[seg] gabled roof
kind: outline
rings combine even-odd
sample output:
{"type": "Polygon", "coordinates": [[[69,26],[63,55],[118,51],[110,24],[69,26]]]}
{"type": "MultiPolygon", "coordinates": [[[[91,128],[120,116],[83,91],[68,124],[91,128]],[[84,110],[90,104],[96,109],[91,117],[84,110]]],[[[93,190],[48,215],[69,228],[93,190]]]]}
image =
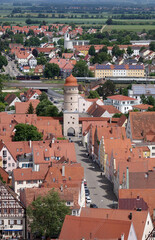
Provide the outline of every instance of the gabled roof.
{"type": "Polygon", "coordinates": [[[11,178],[9,178],[9,174],[1,167],[0,168],[0,176],[2,177],[3,181],[5,181],[7,185],[11,186],[12,184],[11,178]]]}
{"type": "Polygon", "coordinates": [[[139,197],[137,198],[141,198],[147,203],[152,219],[153,217],[153,211],[155,208],[155,189],[119,189],[119,200],[122,199],[133,199],[139,197]]]}
{"type": "Polygon", "coordinates": [[[124,240],[127,240],[129,235],[130,229],[132,224],[131,221],[126,221],[103,219],[95,218],[95,219],[87,217],[82,217],[68,216],[68,214],[65,218],[62,229],[60,234],[59,239],[68,240],[76,240],[83,239],[88,240],[92,238],[93,239],[120,239],[122,234],[123,232],[124,234],[124,240]]]}
{"type": "Polygon", "coordinates": [[[53,164],[51,168],[50,166],[44,180],[45,181],[45,185],[51,186],[53,183],[53,186],[58,183],[60,184],[64,182],[65,180],[66,186],[68,183],[77,182],[80,184],[84,178],[84,170],[81,164],[75,163],[71,164],[67,163],[69,164],[53,164]]]}
{"type": "Polygon", "coordinates": [[[31,100],[27,102],[16,102],[15,105],[16,114],[26,114],[28,110],[30,104],[31,102],[34,109],[34,113],[35,112],[37,105],[41,102],[37,99],[35,100],[31,100]]]}
{"type": "Polygon", "coordinates": [[[14,200],[15,198],[16,203],[17,201],[21,207],[24,208],[23,204],[18,200],[18,196],[8,185],[4,183],[0,180],[0,186],[3,186],[12,196],[14,200]]]}
{"type": "Polygon", "coordinates": [[[137,99],[126,96],[120,95],[114,95],[112,96],[108,96],[107,99],[109,99],[121,101],[129,101],[134,100],[134,101],[137,99]]]}
{"type": "Polygon", "coordinates": [[[5,141],[7,142],[3,143],[3,147],[4,145],[8,150],[9,152],[12,156],[15,161],[17,160],[17,156],[20,155],[22,155],[26,153],[31,153],[31,149],[29,144],[30,143],[26,141],[16,142],[11,142],[5,141]]]}
{"type": "Polygon", "coordinates": [[[131,130],[132,135],[132,139],[139,140],[145,140],[145,137],[150,130],[154,132],[155,132],[155,112],[130,112],[129,115],[131,130]]]}
{"type": "Polygon", "coordinates": [[[42,166],[44,167],[40,167],[40,171],[33,171],[32,168],[28,168],[22,169],[18,168],[13,170],[13,175],[14,181],[21,181],[36,180],[43,180],[48,169],[48,166],[42,166]]]}
{"type": "Polygon", "coordinates": [[[93,116],[94,117],[101,117],[104,113],[105,112],[107,111],[109,114],[122,113],[113,106],[111,105],[99,105],[95,102],[88,108],[87,112],[88,114],[93,116]]]}
{"type": "Polygon", "coordinates": [[[9,105],[14,101],[17,96],[14,94],[8,94],[5,98],[5,100],[9,105]]]}
{"type": "Polygon", "coordinates": [[[125,210],[119,209],[113,209],[93,208],[85,209],[87,208],[82,208],[81,215],[79,216],[84,217],[93,218],[95,221],[95,218],[107,219],[116,220],[129,221],[133,222],[133,223],[137,237],[138,239],[142,239],[143,234],[147,218],[148,214],[148,211],[125,210]],[[128,218],[131,216],[132,219],[128,218]],[[132,213],[132,217],[131,215],[132,213]]]}
{"type": "Polygon", "coordinates": [[[147,110],[149,108],[153,108],[153,106],[152,105],[144,104],[137,104],[139,105],[135,105],[132,107],[138,109],[143,110],[147,110]]]}

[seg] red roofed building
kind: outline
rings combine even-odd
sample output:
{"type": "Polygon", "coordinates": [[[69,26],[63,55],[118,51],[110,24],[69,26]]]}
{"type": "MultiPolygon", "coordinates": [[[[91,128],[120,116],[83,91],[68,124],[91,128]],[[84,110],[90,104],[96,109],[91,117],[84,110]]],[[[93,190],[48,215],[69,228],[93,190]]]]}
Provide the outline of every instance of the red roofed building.
{"type": "Polygon", "coordinates": [[[84,217],[80,217],[68,216],[68,214],[65,218],[61,231],[59,238],[59,240],[79,240],[83,239],[87,240],[92,239],[116,239],[127,240],[131,239],[130,236],[132,236],[132,240],[137,240],[137,237],[134,228],[133,224],[129,219],[128,221],[104,219],[96,218],[84,217]]]}
{"type": "Polygon", "coordinates": [[[127,113],[134,108],[132,107],[138,103],[136,99],[128,97],[129,96],[117,95],[112,95],[114,96],[109,96],[108,95],[107,100],[104,101],[104,104],[107,105],[112,105],[116,108],[121,112],[123,113],[127,113]]]}
{"type": "Polygon", "coordinates": [[[20,195],[20,189],[26,188],[39,187],[43,181],[48,168],[48,166],[44,166],[38,171],[33,171],[32,168],[22,169],[18,168],[13,170],[12,177],[12,182],[13,188],[16,194],[20,195]]]}
{"type": "Polygon", "coordinates": [[[146,239],[146,238],[152,230],[153,228],[152,220],[151,219],[150,214],[147,210],[143,211],[132,210],[114,209],[107,209],[99,208],[101,209],[95,208],[88,208],[90,209],[83,208],[80,216],[82,217],[86,217],[94,219],[94,222],[96,218],[104,219],[117,220],[126,221],[130,221],[133,223],[134,227],[137,237],[137,239],[142,240],[146,239]]]}
{"type": "MultiPolygon", "coordinates": [[[[94,117],[106,117],[110,118],[111,117],[116,113],[122,113],[117,109],[118,108],[112,105],[113,104],[109,105],[99,105],[95,102],[88,108],[87,112],[88,114],[94,117]]],[[[105,104],[105,101],[104,102],[105,104]]]]}
{"type": "Polygon", "coordinates": [[[155,112],[131,112],[130,111],[127,125],[126,131],[128,139],[129,138],[133,141],[138,144],[143,143],[143,145],[147,145],[149,148],[151,152],[150,153],[150,157],[155,157],[155,112]]]}
{"type": "Polygon", "coordinates": [[[23,102],[31,100],[34,100],[38,98],[42,93],[39,89],[34,89],[30,88],[26,91],[28,92],[20,93],[21,102],[22,101],[23,102]]]}
{"type": "Polygon", "coordinates": [[[119,207],[123,209],[129,209],[133,210],[134,209],[138,206],[138,209],[147,209],[147,207],[148,207],[151,217],[154,222],[155,218],[155,200],[154,202],[155,196],[155,189],[120,189],[119,192],[119,207]],[[135,203],[135,199],[137,199],[137,201],[141,201],[139,200],[142,199],[140,204],[136,205],[135,203]],[[134,200],[134,205],[133,203],[134,200]]]}
{"type": "Polygon", "coordinates": [[[38,105],[40,101],[37,99],[36,100],[32,100],[25,102],[16,102],[15,104],[15,108],[16,114],[24,114],[28,113],[28,110],[31,103],[34,109],[34,113],[35,113],[37,105],[38,105]]]}
{"type": "Polygon", "coordinates": [[[34,70],[34,74],[38,76],[43,75],[44,67],[43,65],[37,65],[34,70]]]}

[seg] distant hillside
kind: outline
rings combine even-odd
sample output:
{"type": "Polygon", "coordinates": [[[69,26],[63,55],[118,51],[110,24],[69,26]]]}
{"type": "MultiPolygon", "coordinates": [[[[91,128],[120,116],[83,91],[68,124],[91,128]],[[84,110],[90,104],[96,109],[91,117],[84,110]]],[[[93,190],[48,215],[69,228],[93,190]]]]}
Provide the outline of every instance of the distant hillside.
{"type": "MultiPolygon", "coordinates": [[[[145,0],[147,1],[141,0],[98,0],[97,3],[102,3],[100,4],[107,3],[109,4],[114,3],[116,4],[123,3],[123,5],[128,4],[144,4],[146,5],[151,4],[155,4],[155,1],[153,0],[145,0]]],[[[58,1],[52,0],[33,0],[29,1],[29,0],[26,2],[37,3],[43,2],[46,3],[63,3],[70,4],[68,3],[75,4],[73,3],[77,4],[80,3],[80,4],[84,3],[85,4],[96,3],[96,0],[56,0],[58,1]]],[[[0,0],[1,3],[15,3],[19,2],[20,3],[24,3],[24,1],[22,0],[0,0]]]]}

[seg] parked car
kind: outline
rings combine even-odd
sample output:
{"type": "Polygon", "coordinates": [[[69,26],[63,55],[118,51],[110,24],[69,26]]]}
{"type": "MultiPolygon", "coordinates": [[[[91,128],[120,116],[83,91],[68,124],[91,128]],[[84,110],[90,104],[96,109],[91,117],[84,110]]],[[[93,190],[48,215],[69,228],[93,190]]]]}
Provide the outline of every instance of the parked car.
{"type": "Polygon", "coordinates": [[[88,195],[86,198],[86,203],[91,203],[91,199],[88,195]]]}
{"type": "Polygon", "coordinates": [[[91,205],[90,203],[90,208],[98,208],[96,204],[92,203],[91,205]]]}
{"type": "Polygon", "coordinates": [[[89,192],[85,192],[85,195],[86,197],[90,195],[90,193],[89,192]]]}
{"type": "Polygon", "coordinates": [[[85,190],[85,192],[88,191],[89,193],[89,190],[87,186],[84,186],[85,190]]]}
{"type": "Polygon", "coordinates": [[[87,186],[87,182],[84,178],[84,186],[87,186]]]}

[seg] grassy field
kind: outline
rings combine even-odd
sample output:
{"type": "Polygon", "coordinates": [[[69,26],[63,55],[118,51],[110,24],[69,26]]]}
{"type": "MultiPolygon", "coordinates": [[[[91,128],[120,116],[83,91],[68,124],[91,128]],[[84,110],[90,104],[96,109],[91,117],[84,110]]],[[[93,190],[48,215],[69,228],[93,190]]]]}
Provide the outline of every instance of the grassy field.
{"type": "Polygon", "coordinates": [[[155,25],[106,25],[106,26],[103,31],[108,31],[110,32],[112,30],[123,30],[134,31],[139,32],[143,30],[143,29],[148,30],[153,30],[155,29],[155,25]]]}
{"type": "MultiPolygon", "coordinates": [[[[9,4],[5,4],[1,5],[0,3],[0,22],[7,22],[13,25],[20,24],[21,26],[26,25],[25,20],[27,19],[26,15],[29,14],[32,20],[41,22],[46,20],[48,24],[57,23],[66,23],[64,24],[74,23],[78,25],[83,25],[89,27],[101,26],[101,27],[106,24],[105,23],[108,18],[108,16],[111,16],[111,14],[106,12],[98,14],[103,16],[104,17],[95,19],[95,18],[97,14],[92,14],[86,13],[88,12],[82,14],[78,13],[79,14],[67,12],[62,14],[66,16],[65,18],[52,18],[52,13],[47,13],[43,12],[43,14],[50,16],[47,18],[37,18],[37,17],[39,13],[31,13],[28,8],[25,12],[26,13],[22,13],[23,17],[24,18],[13,16],[15,17],[8,17],[11,13],[14,7],[9,4]],[[82,20],[81,15],[87,15],[90,17],[95,17],[93,18],[89,18],[83,19],[82,20]],[[69,18],[67,17],[72,15],[75,16],[76,14],[76,18],[69,18]]],[[[105,31],[118,30],[140,31],[144,29],[147,30],[153,30],[155,29],[155,25],[151,25],[153,23],[155,24],[155,19],[146,19],[148,20],[140,19],[133,19],[135,20],[128,19],[130,20],[124,19],[115,19],[113,20],[122,23],[126,23],[129,25],[108,25],[102,30],[105,31]],[[136,25],[131,24],[136,22],[136,25]]],[[[59,15],[59,13],[55,13],[55,17],[59,15]]],[[[39,23],[34,24],[32,25],[39,25],[39,23]]],[[[117,14],[113,14],[113,16],[117,16],[117,14]]],[[[24,9],[25,8],[21,6],[19,7],[24,9]]],[[[19,15],[19,13],[16,14],[19,15]]]]}

